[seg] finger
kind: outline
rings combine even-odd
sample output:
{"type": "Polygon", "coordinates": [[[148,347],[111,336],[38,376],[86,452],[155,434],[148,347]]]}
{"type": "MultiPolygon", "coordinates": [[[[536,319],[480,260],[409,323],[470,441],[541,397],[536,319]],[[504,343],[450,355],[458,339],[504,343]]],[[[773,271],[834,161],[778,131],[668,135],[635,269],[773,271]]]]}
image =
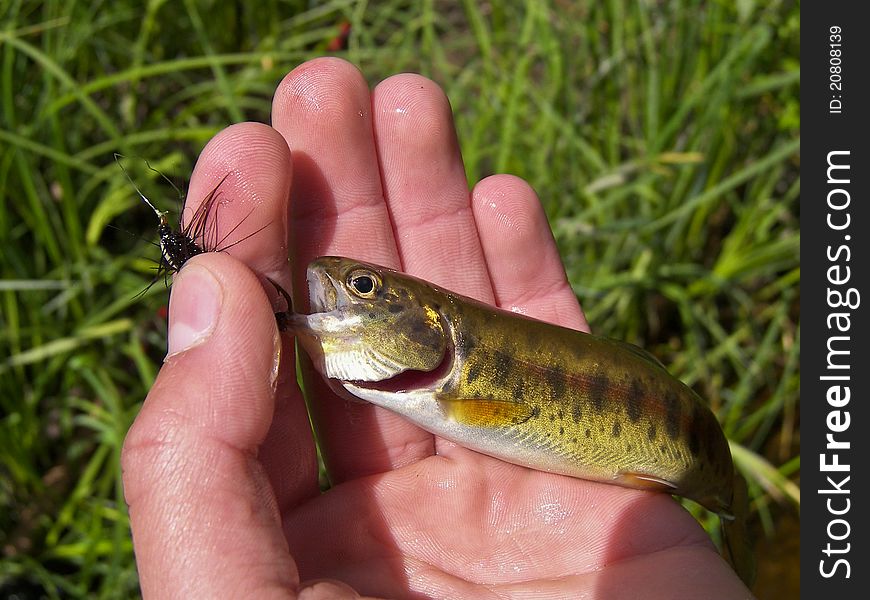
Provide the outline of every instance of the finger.
{"type": "MultiPolygon", "coordinates": [[[[292,195],[292,252],[297,289],[303,291],[305,266],[316,256],[331,254],[343,255],[395,268],[400,266],[388,212],[383,199],[378,163],[372,136],[370,95],[366,82],[355,66],[339,59],[325,58],[307,62],[294,70],[280,84],[273,101],[273,125],[284,137],[293,152],[294,180],[292,195]]],[[[338,482],[398,467],[433,453],[432,436],[391,412],[363,403],[349,403],[334,396],[320,377],[315,375],[307,355],[300,357],[313,420],[317,430],[323,456],[332,480],[338,482]]],[[[302,300],[299,306],[307,306],[307,300],[302,300]]]]}
{"type": "MultiPolygon", "coordinates": [[[[255,453],[271,428],[280,341],[272,312],[255,276],[239,262],[224,254],[208,254],[191,259],[176,277],[170,303],[169,354],[125,442],[122,458],[124,486],[144,597],[211,597],[258,596],[299,583],[296,568],[288,553],[275,498],[255,453]]],[[[311,459],[287,455],[287,461],[311,459]]]]}
{"type": "Polygon", "coordinates": [[[501,307],[564,326],[589,332],[589,326],[568,281],[544,211],[533,189],[524,180],[508,175],[498,175],[482,180],[473,190],[473,210],[497,302],[501,307]]]}
{"type": "Polygon", "coordinates": [[[401,74],[381,82],[373,92],[374,129],[386,201],[390,212],[403,269],[452,290],[489,302],[494,299],[470,204],[470,195],[448,100],[437,84],[419,75],[401,74]]]}
{"type": "Polygon", "coordinates": [[[305,267],[314,258],[330,253],[357,258],[393,268],[399,265],[388,214],[383,200],[377,159],[372,138],[370,99],[367,84],[355,66],[339,59],[325,58],[307,62],[293,70],[279,85],[273,101],[272,126],[282,134],[293,153],[295,178],[292,194],[292,227],[295,235],[292,250],[297,281],[304,281],[305,267]]]}
{"type": "MultiPolygon", "coordinates": [[[[200,207],[208,208],[213,230],[205,234],[213,240],[206,250],[221,249],[239,259],[256,272],[265,275],[286,289],[290,289],[291,279],[288,261],[288,208],[292,169],[290,152],[282,136],[270,127],[259,123],[243,123],[231,126],[217,134],[202,151],[193,173],[185,213],[188,222],[200,207]],[[201,205],[214,189],[220,194],[210,207],[201,205]]],[[[316,460],[307,412],[295,381],[294,343],[289,338],[284,341],[282,369],[278,381],[278,400],[272,429],[260,449],[259,457],[266,468],[282,509],[294,505],[318,492],[316,460]],[[306,460],[288,460],[287,457],[306,457],[306,460]]],[[[267,284],[266,290],[271,296],[274,292],[267,284]]]]}
{"type": "Polygon", "coordinates": [[[257,272],[278,280],[289,289],[288,246],[288,206],[292,172],[291,157],[285,141],[271,127],[258,123],[243,123],[231,126],[217,134],[205,147],[199,157],[192,176],[184,213],[185,224],[190,225],[198,208],[209,209],[206,236],[206,250],[224,249],[257,272]],[[214,200],[210,206],[202,206],[214,191],[214,200]]]}

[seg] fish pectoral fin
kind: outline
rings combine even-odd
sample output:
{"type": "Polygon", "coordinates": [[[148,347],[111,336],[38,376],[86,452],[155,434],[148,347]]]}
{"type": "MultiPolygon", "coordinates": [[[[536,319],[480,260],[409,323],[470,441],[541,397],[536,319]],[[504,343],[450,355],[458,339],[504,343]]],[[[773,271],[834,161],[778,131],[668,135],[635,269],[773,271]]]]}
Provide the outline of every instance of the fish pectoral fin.
{"type": "Polygon", "coordinates": [[[534,408],[524,403],[496,400],[469,398],[440,398],[440,402],[448,419],[468,425],[483,427],[501,427],[521,424],[533,416],[535,412],[534,408]]]}
{"type": "Polygon", "coordinates": [[[627,487],[651,491],[673,493],[678,487],[675,483],[647,474],[635,472],[623,471],[617,475],[616,482],[627,487]]]}

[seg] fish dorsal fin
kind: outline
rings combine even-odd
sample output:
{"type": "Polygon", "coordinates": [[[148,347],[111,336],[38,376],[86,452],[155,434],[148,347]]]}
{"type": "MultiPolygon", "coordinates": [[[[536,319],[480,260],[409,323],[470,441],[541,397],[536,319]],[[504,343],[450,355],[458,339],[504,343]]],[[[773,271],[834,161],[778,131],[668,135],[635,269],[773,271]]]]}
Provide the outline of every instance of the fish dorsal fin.
{"type": "Polygon", "coordinates": [[[667,369],[660,360],[648,351],[638,346],[628,342],[613,339],[609,339],[610,342],[631,353],[637,357],[649,362],[662,369],[667,369]]]}
{"type": "Polygon", "coordinates": [[[472,398],[439,398],[440,402],[448,419],[467,425],[481,427],[507,427],[523,423],[535,415],[535,409],[527,404],[518,402],[472,398]]]}
{"type": "Polygon", "coordinates": [[[672,482],[655,476],[643,473],[626,471],[621,471],[616,478],[616,482],[627,487],[651,491],[672,493],[676,490],[678,486],[672,482]]]}

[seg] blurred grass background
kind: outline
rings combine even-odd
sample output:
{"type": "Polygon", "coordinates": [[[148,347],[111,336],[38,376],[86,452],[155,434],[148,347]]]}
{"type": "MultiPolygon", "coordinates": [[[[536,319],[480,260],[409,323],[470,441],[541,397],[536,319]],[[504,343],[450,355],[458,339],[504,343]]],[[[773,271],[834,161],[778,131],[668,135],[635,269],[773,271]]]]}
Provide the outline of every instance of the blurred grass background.
{"type": "MultiPolygon", "coordinates": [[[[400,71],[417,71],[436,80],[450,96],[470,181],[501,171],[520,175],[535,187],[545,205],[572,284],[597,332],[632,341],[650,350],[712,404],[728,434],[753,496],[753,523],[762,550],[758,594],[792,598],[798,588],[799,426],[799,2],[588,1],[283,1],[85,2],[0,1],[0,598],[121,598],[139,595],[119,471],[119,448],[165,352],[165,287],[156,285],[137,298],[153,277],[155,222],[113,160],[113,151],[144,158],[183,185],[202,146],[220,129],[241,119],[268,121],[272,91],[285,73],[306,59],[333,53],[356,63],[372,83],[400,71]]],[[[144,167],[132,177],[164,209],[176,208],[176,192],[144,167]]],[[[698,513],[715,536],[713,521],[698,513]]]]}

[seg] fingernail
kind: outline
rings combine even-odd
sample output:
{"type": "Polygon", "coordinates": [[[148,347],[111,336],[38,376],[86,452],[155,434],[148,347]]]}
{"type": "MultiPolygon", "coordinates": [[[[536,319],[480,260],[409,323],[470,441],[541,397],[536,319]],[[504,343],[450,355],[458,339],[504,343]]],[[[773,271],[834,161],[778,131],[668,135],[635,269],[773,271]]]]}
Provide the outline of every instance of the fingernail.
{"type": "Polygon", "coordinates": [[[277,389],[278,379],[281,372],[280,368],[282,355],[282,342],[280,333],[276,332],[276,333],[273,339],[273,349],[274,347],[272,367],[270,374],[270,385],[273,392],[277,389]]]}
{"type": "Polygon", "coordinates": [[[169,310],[168,345],[167,358],[201,344],[208,339],[215,327],[222,303],[222,290],[219,283],[206,267],[195,264],[188,264],[175,277],[171,290],[169,310]]]}

